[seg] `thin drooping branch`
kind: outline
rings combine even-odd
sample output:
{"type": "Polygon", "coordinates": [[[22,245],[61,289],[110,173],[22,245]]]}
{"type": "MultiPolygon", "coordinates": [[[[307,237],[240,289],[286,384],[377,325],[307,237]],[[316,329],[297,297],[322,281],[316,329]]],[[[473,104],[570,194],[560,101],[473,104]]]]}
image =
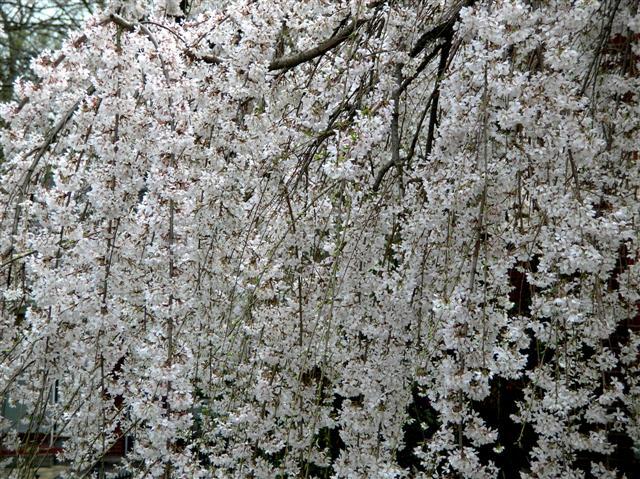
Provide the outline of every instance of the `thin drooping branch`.
{"type": "Polygon", "coordinates": [[[409,167],[413,158],[423,124],[426,117],[427,112],[430,111],[432,101],[433,101],[435,91],[429,95],[426,104],[419,118],[418,122],[411,144],[409,151],[406,157],[405,162],[409,167]]]}
{"type": "Polygon", "coordinates": [[[582,203],[581,190],[580,180],[579,179],[577,166],[574,159],[571,149],[568,149],[568,156],[575,187],[574,189],[576,198],[580,204],[582,203]]]}
{"type": "MultiPolygon", "coordinates": [[[[15,236],[17,232],[22,209],[21,205],[24,198],[30,181],[39,163],[51,145],[56,141],[57,137],[73,116],[75,112],[85,97],[90,96],[95,92],[95,88],[92,84],[87,90],[82,98],[78,99],[49,132],[41,145],[29,153],[35,155],[17,190],[14,190],[10,196],[11,201],[15,198],[17,192],[16,210],[15,208],[12,232],[15,236]]],[[[0,224],[5,220],[2,217],[0,224]]],[[[13,251],[13,244],[11,251],[13,251]]]]}
{"type": "Polygon", "coordinates": [[[442,53],[439,62],[435,87],[428,100],[427,105],[423,112],[419,121],[418,126],[411,145],[410,151],[406,158],[402,159],[399,156],[399,147],[397,159],[395,156],[381,167],[377,174],[372,189],[377,192],[383,179],[392,166],[410,161],[414,154],[418,136],[428,109],[431,105],[431,111],[429,128],[427,138],[427,151],[430,152],[435,130],[435,126],[437,122],[437,106],[439,94],[439,86],[445,70],[451,46],[451,31],[449,36],[447,36],[444,43],[438,46],[430,53],[425,58],[418,68],[415,74],[407,78],[400,82],[398,87],[394,93],[394,97],[399,100],[400,96],[414,79],[418,76],[440,51],[442,53]]]}
{"type": "Polygon", "coordinates": [[[608,17],[606,23],[603,27],[601,34],[591,62],[583,81],[581,90],[580,91],[580,95],[584,95],[588,88],[591,80],[595,81],[597,77],[597,64],[601,61],[601,57],[605,44],[609,40],[614,19],[620,6],[621,0],[617,0],[612,5],[610,12],[608,12],[608,17]]]}
{"type": "MultiPolygon", "coordinates": [[[[219,64],[223,62],[217,56],[202,54],[197,54],[187,47],[184,51],[186,57],[192,60],[202,61],[209,64],[219,64]]],[[[131,32],[135,31],[135,24],[128,21],[116,14],[111,14],[109,17],[110,21],[127,31],[131,32]]],[[[145,26],[141,26],[140,31],[149,37],[152,42],[157,47],[157,43],[152,36],[149,30],[145,26]]],[[[168,30],[184,43],[183,39],[170,29],[168,30]]],[[[146,22],[152,24],[156,24],[153,22],[146,22]]],[[[166,28],[161,25],[156,25],[161,27],[166,28]]]]}
{"type": "Polygon", "coordinates": [[[400,145],[399,122],[399,106],[402,89],[402,65],[398,63],[396,74],[398,86],[393,93],[393,110],[391,124],[391,141],[392,157],[379,171],[374,181],[373,190],[377,191],[387,171],[393,166],[401,166],[402,160],[400,156],[400,145]]]}
{"type": "Polygon", "coordinates": [[[438,107],[441,83],[445,73],[448,59],[451,48],[453,31],[451,31],[450,35],[446,37],[445,43],[442,48],[440,60],[438,67],[436,83],[433,93],[433,97],[426,143],[426,147],[425,158],[428,158],[431,153],[435,136],[435,130],[438,124],[438,107]]]}
{"type": "Polygon", "coordinates": [[[0,264],[0,270],[1,270],[22,259],[29,256],[36,254],[38,252],[35,250],[30,250],[19,254],[15,254],[11,256],[8,260],[0,264]]]}
{"type": "Polygon", "coordinates": [[[343,42],[358,28],[367,21],[363,19],[352,21],[327,40],[312,48],[295,54],[289,55],[274,59],[269,66],[269,70],[284,70],[293,68],[301,64],[309,61],[326,53],[339,45],[343,42]]]}
{"type": "MultiPolygon", "coordinates": [[[[71,43],[74,48],[78,48],[88,40],[87,34],[82,34],[71,43]]],[[[52,64],[53,69],[57,68],[66,58],[66,55],[63,53],[61,53],[52,64]]],[[[20,112],[26,105],[30,99],[29,97],[24,97],[19,104],[16,110],[16,114],[20,112]]],[[[106,22],[106,21],[100,23],[102,24],[106,22]]]]}
{"type": "Polygon", "coordinates": [[[427,55],[425,57],[421,63],[417,68],[414,74],[406,78],[399,87],[400,93],[404,92],[409,86],[422,72],[426,67],[436,56],[443,46],[442,44],[438,45],[427,55]]]}

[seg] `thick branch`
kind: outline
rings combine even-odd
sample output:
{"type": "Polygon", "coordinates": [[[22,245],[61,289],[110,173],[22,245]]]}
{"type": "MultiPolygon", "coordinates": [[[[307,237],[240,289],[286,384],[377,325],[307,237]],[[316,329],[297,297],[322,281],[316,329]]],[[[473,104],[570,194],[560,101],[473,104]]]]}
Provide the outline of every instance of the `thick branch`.
{"type": "Polygon", "coordinates": [[[339,30],[336,34],[320,44],[308,50],[291,55],[284,56],[273,60],[269,66],[269,70],[273,71],[276,70],[290,69],[324,54],[337,46],[346,40],[358,27],[362,25],[366,21],[361,19],[353,21],[343,28],[339,30]]]}
{"type": "Polygon", "coordinates": [[[453,31],[453,27],[459,16],[455,15],[446,21],[436,26],[422,35],[418,40],[410,52],[410,57],[415,57],[430,43],[440,38],[444,38],[450,36],[453,31]]]}
{"type": "Polygon", "coordinates": [[[135,28],[134,24],[128,21],[116,14],[112,14],[109,16],[109,20],[120,27],[124,29],[124,30],[133,31],[135,28]]]}
{"type": "Polygon", "coordinates": [[[373,188],[372,186],[373,191],[378,191],[381,183],[383,179],[386,174],[392,167],[396,165],[396,161],[393,158],[390,160],[381,167],[374,181],[373,188]]]}
{"type": "Polygon", "coordinates": [[[210,64],[216,65],[222,63],[221,59],[213,55],[197,54],[188,49],[184,51],[185,56],[192,60],[201,61],[205,63],[210,64]]]}
{"type": "Polygon", "coordinates": [[[453,32],[453,28],[455,24],[459,19],[460,10],[464,7],[472,6],[476,0],[463,0],[455,7],[450,12],[444,21],[432,28],[421,36],[413,47],[410,52],[410,57],[415,57],[430,43],[440,38],[448,38],[452,36],[453,32]]]}

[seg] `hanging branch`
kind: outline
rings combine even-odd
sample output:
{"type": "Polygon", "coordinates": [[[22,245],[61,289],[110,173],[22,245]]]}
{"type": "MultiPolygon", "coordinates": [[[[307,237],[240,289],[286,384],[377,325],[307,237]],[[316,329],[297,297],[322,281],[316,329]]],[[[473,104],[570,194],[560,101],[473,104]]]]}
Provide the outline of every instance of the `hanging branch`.
{"type": "Polygon", "coordinates": [[[433,99],[431,109],[426,144],[425,158],[429,157],[431,153],[435,134],[435,130],[438,124],[438,104],[439,100],[441,83],[445,73],[451,47],[453,34],[453,30],[451,30],[446,38],[442,48],[436,81],[432,96],[433,99]]]}
{"type": "MultiPolygon", "coordinates": [[[[414,153],[418,135],[428,108],[431,107],[430,119],[427,137],[426,156],[430,154],[437,124],[437,114],[440,84],[445,72],[449,55],[453,33],[452,29],[446,38],[444,43],[438,46],[430,53],[425,58],[414,75],[400,82],[398,87],[394,93],[394,99],[399,100],[400,95],[404,92],[409,85],[436,55],[441,52],[437,73],[436,84],[432,93],[429,98],[423,114],[420,119],[418,128],[412,142],[410,152],[406,159],[399,158],[399,147],[393,151],[398,151],[398,155],[394,155],[391,160],[383,165],[376,176],[372,189],[377,192],[381,183],[387,172],[395,165],[399,165],[412,157],[414,153]]],[[[392,119],[392,139],[393,137],[393,121],[392,119]]]]}
{"type": "Polygon", "coordinates": [[[402,66],[398,64],[396,74],[399,87],[394,90],[392,100],[394,105],[393,110],[391,124],[391,139],[392,157],[379,171],[374,182],[373,190],[377,191],[386,172],[393,166],[400,166],[402,161],[400,157],[400,146],[399,123],[399,106],[402,87],[402,79],[401,72],[402,66]]]}
{"type": "MultiPolygon", "coordinates": [[[[53,128],[49,132],[41,145],[29,153],[29,155],[36,153],[20,185],[18,186],[19,192],[14,189],[10,196],[10,200],[14,199],[17,193],[18,199],[16,205],[12,230],[14,236],[17,232],[22,209],[21,205],[29,183],[40,161],[48,150],[49,146],[55,142],[57,137],[70,120],[85,96],[90,96],[95,92],[95,88],[92,84],[87,90],[82,98],[78,99],[53,128]]],[[[2,217],[0,224],[5,220],[2,217]]],[[[13,251],[13,245],[11,251],[13,251]]]]}

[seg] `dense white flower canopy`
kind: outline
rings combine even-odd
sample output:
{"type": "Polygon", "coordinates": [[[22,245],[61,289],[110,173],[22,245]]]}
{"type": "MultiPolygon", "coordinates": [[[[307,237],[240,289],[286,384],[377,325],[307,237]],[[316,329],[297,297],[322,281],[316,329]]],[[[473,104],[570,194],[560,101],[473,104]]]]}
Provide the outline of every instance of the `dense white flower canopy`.
{"type": "MultiPolygon", "coordinates": [[[[521,1],[205,0],[200,2],[120,1],[95,16],[54,56],[37,59],[38,83],[18,83],[19,101],[2,107],[4,161],[0,166],[0,277],[1,283],[0,386],[4,400],[27,408],[30,429],[47,427],[65,441],[62,456],[80,478],[125,434],[136,440],[124,466],[137,477],[387,477],[525,477],[529,478],[618,477],[626,467],[616,463],[621,446],[640,449],[639,305],[640,143],[640,18],[635,0],[521,1]]],[[[18,443],[18,425],[3,422],[3,443],[18,443]]]]}

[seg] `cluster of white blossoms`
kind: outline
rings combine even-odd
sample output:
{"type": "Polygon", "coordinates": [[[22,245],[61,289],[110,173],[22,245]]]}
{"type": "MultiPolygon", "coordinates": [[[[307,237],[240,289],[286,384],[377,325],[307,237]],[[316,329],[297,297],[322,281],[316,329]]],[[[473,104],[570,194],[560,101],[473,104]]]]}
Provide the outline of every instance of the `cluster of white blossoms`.
{"type": "Polygon", "coordinates": [[[3,422],[2,448],[19,448],[17,430],[47,431],[64,441],[61,456],[79,478],[101,460],[121,436],[134,437],[133,450],[122,463],[135,477],[246,478],[621,477],[640,445],[640,244],[640,18],[635,0],[433,0],[413,1],[317,0],[143,1],[117,1],[95,16],[54,56],[41,56],[34,65],[40,81],[17,83],[18,101],[0,107],[7,127],[0,132],[4,158],[0,166],[0,390],[6,404],[19,404],[26,414],[22,425],[3,422]]]}

